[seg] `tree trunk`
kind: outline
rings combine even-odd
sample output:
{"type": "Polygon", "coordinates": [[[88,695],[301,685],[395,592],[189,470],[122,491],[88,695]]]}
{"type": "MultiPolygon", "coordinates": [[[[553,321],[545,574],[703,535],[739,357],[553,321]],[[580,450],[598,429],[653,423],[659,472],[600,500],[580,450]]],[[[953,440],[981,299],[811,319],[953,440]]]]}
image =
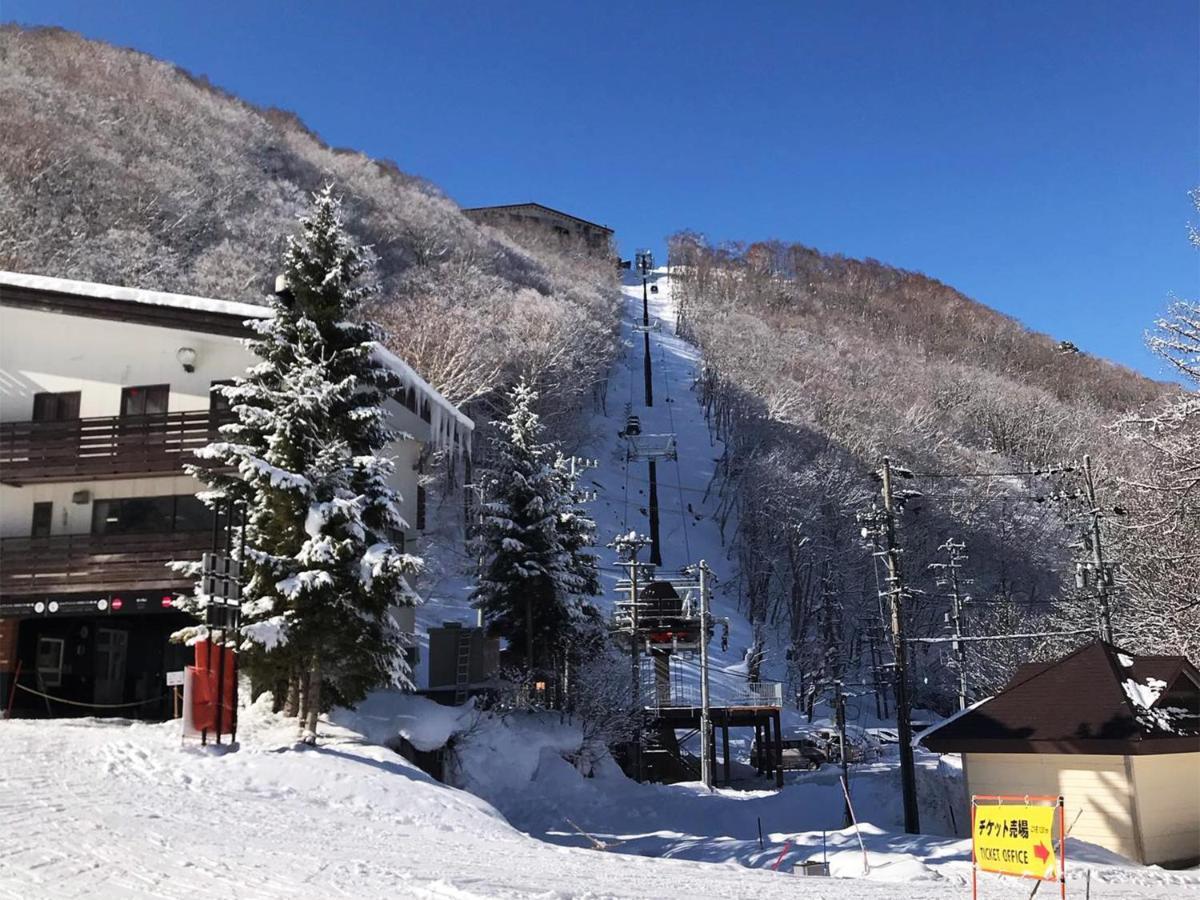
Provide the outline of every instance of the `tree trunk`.
{"type": "Polygon", "coordinates": [[[306,692],[306,708],[303,720],[303,728],[302,741],[307,744],[316,744],[317,728],[320,709],[320,698],[321,668],[319,656],[314,656],[308,679],[308,688],[306,692]]]}
{"type": "Polygon", "coordinates": [[[295,677],[298,685],[297,692],[298,699],[296,715],[299,721],[301,727],[306,716],[308,707],[307,701],[309,682],[309,672],[302,668],[297,670],[295,677]]]}
{"type": "Polygon", "coordinates": [[[286,698],[283,707],[283,714],[288,717],[298,717],[300,714],[300,678],[298,673],[294,672],[287,678],[286,685],[286,698]]]}
{"type": "Polygon", "coordinates": [[[527,672],[531,675],[534,671],[534,635],[532,605],[532,596],[527,592],[525,603],[525,613],[526,635],[527,645],[526,649],[527,661],[527,672]]]}

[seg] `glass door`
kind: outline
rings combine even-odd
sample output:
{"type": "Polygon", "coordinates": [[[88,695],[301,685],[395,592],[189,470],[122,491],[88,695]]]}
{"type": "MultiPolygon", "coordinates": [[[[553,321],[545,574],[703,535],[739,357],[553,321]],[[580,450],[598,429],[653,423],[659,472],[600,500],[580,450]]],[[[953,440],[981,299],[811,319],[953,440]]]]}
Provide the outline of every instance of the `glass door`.
{"type": "Polygon", "coordinates": [[[94,664],[94,703],[114,704],[122,701],[124,692],[126,668],[128,633],[122,630],[103,628],[97,628],[94,664]]]}

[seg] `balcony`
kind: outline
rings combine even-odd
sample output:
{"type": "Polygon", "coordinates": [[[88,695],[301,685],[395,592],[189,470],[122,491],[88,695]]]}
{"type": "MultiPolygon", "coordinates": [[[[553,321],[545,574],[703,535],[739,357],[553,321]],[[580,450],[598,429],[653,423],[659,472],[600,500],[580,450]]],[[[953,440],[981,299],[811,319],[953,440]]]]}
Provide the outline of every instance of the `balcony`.
{"type": "Polygon", "coordinates": [[[139,416],[111,416],[47,422],[10,422],[0,424],[0,483],[19,486],[24,484],[170,475],[181,474],[183,462],[195,462],[192,451],[207,444],[217,436],[217,427],[229,420],[226,416],[215,417],[206,410],[139,416]]]}
{"type": "Polygon", "coordinates": [[[105,594],[115,592],[158,591],[168,592],[190,589],[195,580],[167,568],[171,560],[199,558],[202,552],[210,547],[212,534],[206,530],[165,534],[71,535],[31,538],[0,538],[0,608],[32,598],[77,593],[105,594]]]}

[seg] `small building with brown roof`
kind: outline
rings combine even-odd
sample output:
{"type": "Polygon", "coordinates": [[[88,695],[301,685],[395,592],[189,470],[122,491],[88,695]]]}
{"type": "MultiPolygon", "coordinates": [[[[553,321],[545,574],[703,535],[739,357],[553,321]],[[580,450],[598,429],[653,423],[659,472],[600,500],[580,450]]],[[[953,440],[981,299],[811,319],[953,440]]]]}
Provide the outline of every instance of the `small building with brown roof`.
{"type": "Polygon", "coordinates": [[[1065,799],[1067,825],[1075,821],[1071,834],[1145,864],[1193,865],[1200,861],[1200,671],[1183,656],[1135,655],[1098,640],[1054,662],[1024,664],[1000,693],[960,713],[922,734],[918,742],[938,753],[961,753],[967,795],[1062,795],[1065,799]]]}

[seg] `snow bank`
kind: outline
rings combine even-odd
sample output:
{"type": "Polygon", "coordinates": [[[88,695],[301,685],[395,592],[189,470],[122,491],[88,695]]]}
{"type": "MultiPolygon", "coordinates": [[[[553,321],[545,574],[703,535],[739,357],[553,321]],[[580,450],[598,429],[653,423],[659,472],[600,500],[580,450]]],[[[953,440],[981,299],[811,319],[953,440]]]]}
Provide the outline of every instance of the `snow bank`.
{"type": "Polygon", "coordinates": [[[425,697],[393,691],[378,691],[369,695],[355,710],[337,709],[330,714],[331,722],[343,728],[361,735],[365,741],[383,746],[391,746],[397,737],[403,737],[418,751],[432,751],[444,747],[455,734],[470,729],[479,717],[472,703],[462,707],[443,706],[425,697]]]}

